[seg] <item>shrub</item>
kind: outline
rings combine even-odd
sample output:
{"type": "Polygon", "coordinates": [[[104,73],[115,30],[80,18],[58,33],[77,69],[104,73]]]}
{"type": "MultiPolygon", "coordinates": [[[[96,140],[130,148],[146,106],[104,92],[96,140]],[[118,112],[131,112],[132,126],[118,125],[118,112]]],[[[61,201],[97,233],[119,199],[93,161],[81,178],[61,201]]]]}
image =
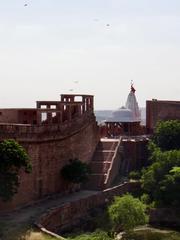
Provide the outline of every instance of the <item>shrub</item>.
{"type": "Polygon", "coordinates": [[[80,161],[81,160],[75,159],[70,159],[68,164],[64,166],[61,170],[61,174],[65,180],[66,180],[73,183],[82,183],[87,181],[88,180],[88,176],[90,172],[90,170],[87,164],[80,161]]]}
{"type": "Polygon", "coordinates": [[[101,230],[96,230],[95,232],[91,233],[85,233],[74,238],[68,238],[68,240],[74,239],[72,240],[113,240],[113,238],[112,238],[108,235],[109,234],[101,230]]]}
{"type": "Polygon", "coordinates": [[[129,174],[129,178],[135,180],[139,180],[141,177],[141,173],[138,171],[131,171],[129,174]]]}

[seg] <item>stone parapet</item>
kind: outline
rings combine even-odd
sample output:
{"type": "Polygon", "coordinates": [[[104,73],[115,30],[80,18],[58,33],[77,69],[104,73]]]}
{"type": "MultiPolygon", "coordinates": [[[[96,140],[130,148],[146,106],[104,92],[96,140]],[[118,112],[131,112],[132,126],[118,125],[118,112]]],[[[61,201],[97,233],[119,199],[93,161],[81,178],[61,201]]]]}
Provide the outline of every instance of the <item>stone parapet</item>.
{"type": "Polygon", "coordinates": [[[66,123],[67,122],[61,123],[63,124],[42,125],[19,124],[6,124],[0,123],[0,140],[9,139],[16,139],[21,142],[34,142],[49,141],[61,139],[65,138],[76,133],[89,124],[94,121],[95,121],[95,117],[93,113],[85,113],[83,116],[75,118],[71,121],[66,123]]]}
{"type": "Polygon", "coordinates": [[[18,189],[18,193],[14,195],[12,201],[5,203],[0,201],[0,212],[12,210],[22,206],[27,205],[51,195],[58,193],[66,194],[72,190],[70,184],[63,179],[60,173],[61,169],[67,164],[68,164],[70,159],[76,158],[84,162],[89,163],[99,140],[98,127],[93,114],[85,114],[79,119],[75,119],[67,124],[59,125],[29,126],[26,127],[21,125],[0,125],[0,140],[8,139],[12,138],[18,141],[26,149],[32,164],[32,171],[29,175],[21,171],[19,178],[20,184],[18,189]]]}

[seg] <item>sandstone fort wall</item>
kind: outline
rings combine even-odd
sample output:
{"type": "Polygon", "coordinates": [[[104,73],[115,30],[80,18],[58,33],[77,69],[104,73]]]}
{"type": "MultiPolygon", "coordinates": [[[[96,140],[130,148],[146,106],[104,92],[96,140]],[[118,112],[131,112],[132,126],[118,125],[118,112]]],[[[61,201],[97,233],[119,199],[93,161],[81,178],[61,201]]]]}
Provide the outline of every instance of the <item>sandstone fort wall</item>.
{"type": "Polygon", "coordinates": [[[25,147],[31,159],[32,167],[32,173],[28,174],[21,172],[20,177],[20,185],[17,193],[11,202],[6,203],[0,202],[0,211],[10,209],[33,202],[52,194],[61,192],[63,194],[69,189],[67,183],[60,177],[60,169],[66,164],[67,164],[70,158],[77,158],[84,162],[89,162],[99,140],[98,129],[94,115],[91,113],[73,121],[73,122],[59,126],[36,126],[6,125],[0,125],[0,140],[11,138],[15,139],[25,147]]]}

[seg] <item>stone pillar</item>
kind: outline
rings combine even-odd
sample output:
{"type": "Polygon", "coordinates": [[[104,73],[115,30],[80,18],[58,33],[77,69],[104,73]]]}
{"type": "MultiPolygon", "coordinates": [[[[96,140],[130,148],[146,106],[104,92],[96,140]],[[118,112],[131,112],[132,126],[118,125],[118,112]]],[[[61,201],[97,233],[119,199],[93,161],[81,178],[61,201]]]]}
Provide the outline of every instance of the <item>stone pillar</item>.
{"type": "Polygon", "coordinates": [[[81,109],[82,105],[78,105],[78,116],[81,116],[81,109]]]}
{"type": "MultiPolygon", "coordinates": [[[[46,111],[47,113],[47,123],[49,123],[47,124],[52,123],[52,113],[48,111],[46,111]]],[[[47,110],[50,109],[50,104],[47,104],[46,107],[47,110]]]]}
{"type": "Polygon", "coordinates": [[[72,112],[71,111],[72,109],[70,104],[68,107],[67,105],[67,113],[68,117],[67,115],[68,119],[68,122],[71,121],[72,117],[72,112]]]}
{"type": "Polygon", "coordinates": [[[38,111],[37,109],[37,119],[36,120],[38,125],[42,124],[41,123],[41,111],[38,111]]]}
{"type": "Polygon", "coordinates": [[[56,115],[58,124],[62,123],[62,113],[58,111],[57,113],[56,111],[56,115]]]}
{"type": "Polygon", "coordinates": [[[94,110],[94,97],[92,95],[90,98],[90,106],[93,113],[94,110]]]}
{"type": "Polygon", "coordinates": [[[85,113],[85,108],[86,102],[86,98],[83,96],[82,100],[83,104],[82,109],[82,113],[85,113]]]}
{"type": "Polygon", "coordinates": [[[40,108],[40,104],[37,100],[36,104],[36,108],[40,108]]]}

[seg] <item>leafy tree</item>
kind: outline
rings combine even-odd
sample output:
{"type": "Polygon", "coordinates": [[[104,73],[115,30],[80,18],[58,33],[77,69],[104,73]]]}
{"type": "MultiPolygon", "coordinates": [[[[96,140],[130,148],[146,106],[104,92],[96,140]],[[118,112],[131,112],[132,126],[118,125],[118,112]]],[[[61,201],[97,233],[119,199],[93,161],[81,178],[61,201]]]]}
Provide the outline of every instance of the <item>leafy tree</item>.
{"type": "Polygon", "coordinates": [[[151,165],[142,171],[142,175],[141,179],[142,183],[142,187],[145,193],[149,194],[150,199],[156,203],[156,205],[167,206],[172,205],[177,206],[180,202],[179,192],[180,162],[180,121],[176,120],[170,120],[172,121],[159,122],[157,125],[154,136],[148,147],[150,152],[150,163],[151,165]]]}
{"type": "Polygon", "coordinates": [[[30,171],[31,173],[31,166],[28,155],[27,154],[24,148],[20,145],[14,140],[4,140],[4,141],[0,143],[0,197],[3,201],[7,201],[11,199],[16,192],[17,194],[19,183],[19,173],[21,168],[24,168],[25,172],[29,173],[30,171]]]}
{"type": "Polygon", "coordinates": [[[128,231],[139,225],[142,225],[146,223],[147,219],[147,215],[145,213],[146,206],[137,198],[134,198],[131,194],[127,194],[125,195],[121,197],[115,197],[114,202],[109,206],[108,210],[110,218],[115,228],[116,229],[121,228],[125,230],[126,231],[128,231]]]}
{"type": "Polygon", "coordinates": [[[88,180],[88,176],[90,172],[90,170],[87,164],[80,161],[81,160],[75,159],[70,159],[68,164],[64,166],[61,170],[61,174],[65,180],[66,180],[73,183],[82,183],[87,181],[88,180]]]}
{"type": "Polygon", "coordinates": [[[158,204],[163,205],[174,204],[174,205],[179,203],[180,205],[180,198],[177,199],[177,190],[179,189],[178,182],[179,171],[180,161],[180,151],[177,150],[162,152],[158,149],[152,153],[152,163],[147,169],[143,170],[142,179],[141,177],[142,187],[144,191],[144,192],[149,194],[151,200],[155,200],[158,204]],[[176,201],[173,201],[173,197],[174,199],[176,201]],[[169,186],[172,184],[172,187],[169,186]]]}
{"type": "Polygon", "coordinates": [[[165,205],[179,206],[180,202],[180,172],[179,167],[172,167],[174,168],[169,171],[169,174],[165,175],[164,179],[161,181],[160,181],[159,185],[158,200],[164,204],[165,205]]]}
{"type": "Polygon", "coordinates": [[[168,121],[162,121],[158,123],[156,127],[154,136],[153,140],[156,145],[160,147],[160,149],[164,151],[167,150],[180,149],[180,121],[178,120],[172,120],[168,121]]]}

